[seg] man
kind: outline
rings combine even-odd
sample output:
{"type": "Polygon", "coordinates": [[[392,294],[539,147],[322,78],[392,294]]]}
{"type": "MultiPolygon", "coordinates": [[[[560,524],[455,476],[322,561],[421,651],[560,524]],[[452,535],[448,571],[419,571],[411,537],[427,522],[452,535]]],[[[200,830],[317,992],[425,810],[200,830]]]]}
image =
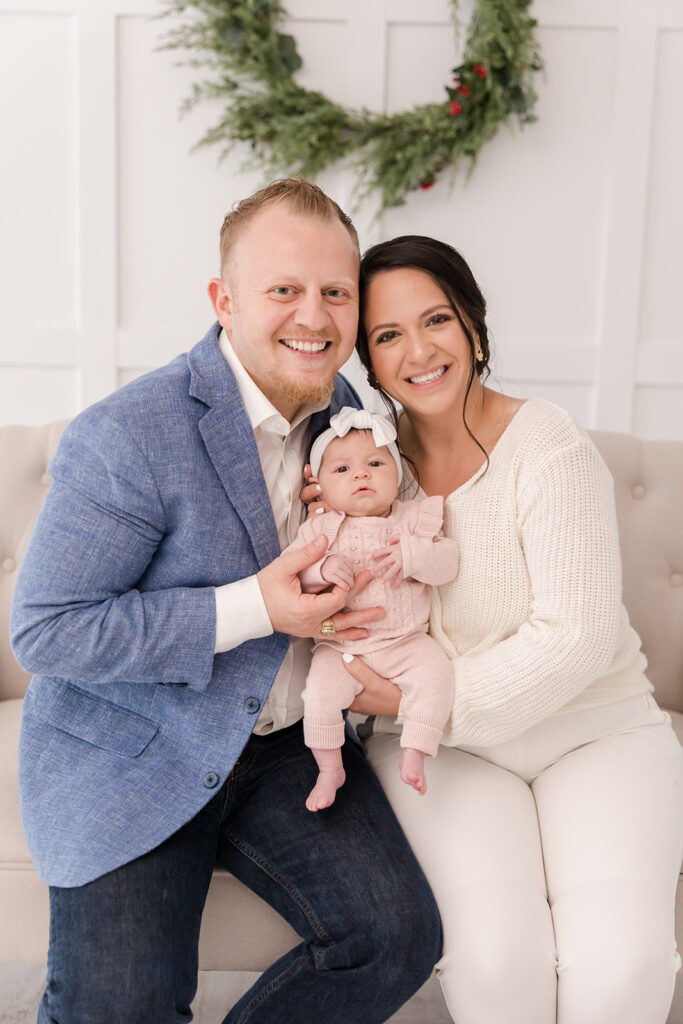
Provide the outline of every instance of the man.
{"type": "Polygon", "coordinates": [[[321,635],[321,624],[356,638],[382,610],[342,613],[349,592],[302,596],[296,574],[322,554],[317,546],[278,557],[301,523],[301,473],[310,436],[343,404],[358,404],[354,391],[336,372],[353,350],[357,323],[358,240],[349,219],[316,185],[284,180],[259,191],[226,216],[221,235],[221,275],[208,286],[218,321],[191,351],[86,410],[68,428],[50,469],[54,477],[16,588],[12,627],[16,658],[35,675],[26,697],[19,758],[24,827],[40,875],[50,884],[51,938],[47,987],[39,1014],[40,1024],[172,1024],[190,1019],[189,1006],[195,992],[200,918],[213,866],[220,863],[272,904],[302,936],[303,942],[272,966],[226,1016],[226,1024],[382,1022],[423,983],[439,953],[440,924],[430,891],[358,745],[345,744],[346,784],[333,808],[313,815],[304,808],[317,768],[303,741],[301,692],[308,665],[308,638],[321,635]]]}

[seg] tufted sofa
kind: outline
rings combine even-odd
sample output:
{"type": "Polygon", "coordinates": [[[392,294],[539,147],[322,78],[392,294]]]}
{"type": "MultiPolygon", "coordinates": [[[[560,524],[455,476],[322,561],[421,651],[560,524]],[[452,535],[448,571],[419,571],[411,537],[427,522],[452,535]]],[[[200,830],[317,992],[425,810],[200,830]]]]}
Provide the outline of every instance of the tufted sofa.
{"type": "MultiPolygon", "coordinates": [[[[50,480],[46,468],[66,423],[56,423],[41,427],[0,427],[0,757],[0,961],[45,962],[48,931],[48,891],[35,874],[21,829],[17,784],[17,754],[22,698],[29,679],[12,658],[8,636],[9,607],[16,573],[50,480]]],[[[683,534],[680,523],[683,500],[683,443],[640,441],[631,436],[597,432],[592,435],[614,477],[624,565],[624,599],[635,627],[641,636],[658,702],[669,711],[683,743],[683,534]]],[[[216,871],[207,901],[200,944],[200,968],[205,971],[260,971],[297,941],[294,932],[274,911],[225,872],[216,871]]],[[[678,886],[677,929],[679,947],[683,947],[683,883],[678,886]]],[[[683,1024],[683,1016],[674,1008],[669,1024],[683,1024]]]]}

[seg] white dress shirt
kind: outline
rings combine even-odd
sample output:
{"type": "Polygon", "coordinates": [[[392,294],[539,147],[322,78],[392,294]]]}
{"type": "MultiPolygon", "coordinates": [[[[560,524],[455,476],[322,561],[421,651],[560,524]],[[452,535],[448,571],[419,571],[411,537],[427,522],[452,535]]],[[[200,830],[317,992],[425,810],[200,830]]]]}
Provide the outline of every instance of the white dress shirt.
{"type": "MultiPolygon", "coordinates": [[[[281,550],[294,540],[305,513],[299,494],[303,483],[303,471],[309,439],[310,416],[327,407],[328,401],[301,406],[290,424],[263,394],[239,361],[224,330],[219,337],[220,349],[233,373],[254,433],[264,478],[270,498],[281,550]]],[[[215,653],[225,652],[250,639],[270,635],[273,631],[256,575],[218,587],[215,591],[217,620],[215,653]]],[[[254,730],[258,734],[264,734],[290,725],[303,716],[302,692],[310,664],[311,642],[305,638],[292,638],[287,652],[254,730]]]]}

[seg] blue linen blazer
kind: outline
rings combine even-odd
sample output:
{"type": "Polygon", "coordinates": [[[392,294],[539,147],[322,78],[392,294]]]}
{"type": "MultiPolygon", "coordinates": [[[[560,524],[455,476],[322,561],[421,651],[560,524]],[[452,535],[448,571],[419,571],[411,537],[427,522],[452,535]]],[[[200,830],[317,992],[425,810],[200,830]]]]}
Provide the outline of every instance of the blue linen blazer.
{"type": "MultiPolygon", "coordinates": [[[[281,552],[253,432],[233,375],[218,348],[220,325],[214,324],[201,342],[168,365],[137,380],[81,413],[68,427],[49,469],[54,478],[19,573],[11,616],[12,643],[19,664],[34,674],[25,698],[19,756],[20,794],[25,834],[40,878],[55,886],[80,886],[157,846],[199,811],[229,774],[252,730],[288,647],[289,638],[281,633],[253,640],[215,656],[215,586],[254,574],[281,552]]],[[[314,417],[315,431],[344,405],[361,405],[356,392],[339,376],[329,410],[314,417]]]]}

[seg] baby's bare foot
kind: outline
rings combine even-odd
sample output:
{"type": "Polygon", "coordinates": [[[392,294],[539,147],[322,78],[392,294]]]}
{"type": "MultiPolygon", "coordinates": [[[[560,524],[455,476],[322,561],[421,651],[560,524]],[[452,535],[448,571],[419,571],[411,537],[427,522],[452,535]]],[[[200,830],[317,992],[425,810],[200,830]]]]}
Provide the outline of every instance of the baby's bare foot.
{"type": "Polygon", "coordinates": [[[407,784],[412,786],[420,795],[424,795],[427,789],[426,779],[424,769],[424,755],[421,751],[411,748],[403,748],[399,762],[399,767],[401,779],[407,784]]]}
{"type": "Polygon", "coordinates": [[[343,784],[345,780],[345,773],[342,767],[334,769],[322,769],[319,773],[316,783],[306,801],[306,807],[311,811],[316,811],[331,806],[335,800],[336,792],[343,784]]]}

